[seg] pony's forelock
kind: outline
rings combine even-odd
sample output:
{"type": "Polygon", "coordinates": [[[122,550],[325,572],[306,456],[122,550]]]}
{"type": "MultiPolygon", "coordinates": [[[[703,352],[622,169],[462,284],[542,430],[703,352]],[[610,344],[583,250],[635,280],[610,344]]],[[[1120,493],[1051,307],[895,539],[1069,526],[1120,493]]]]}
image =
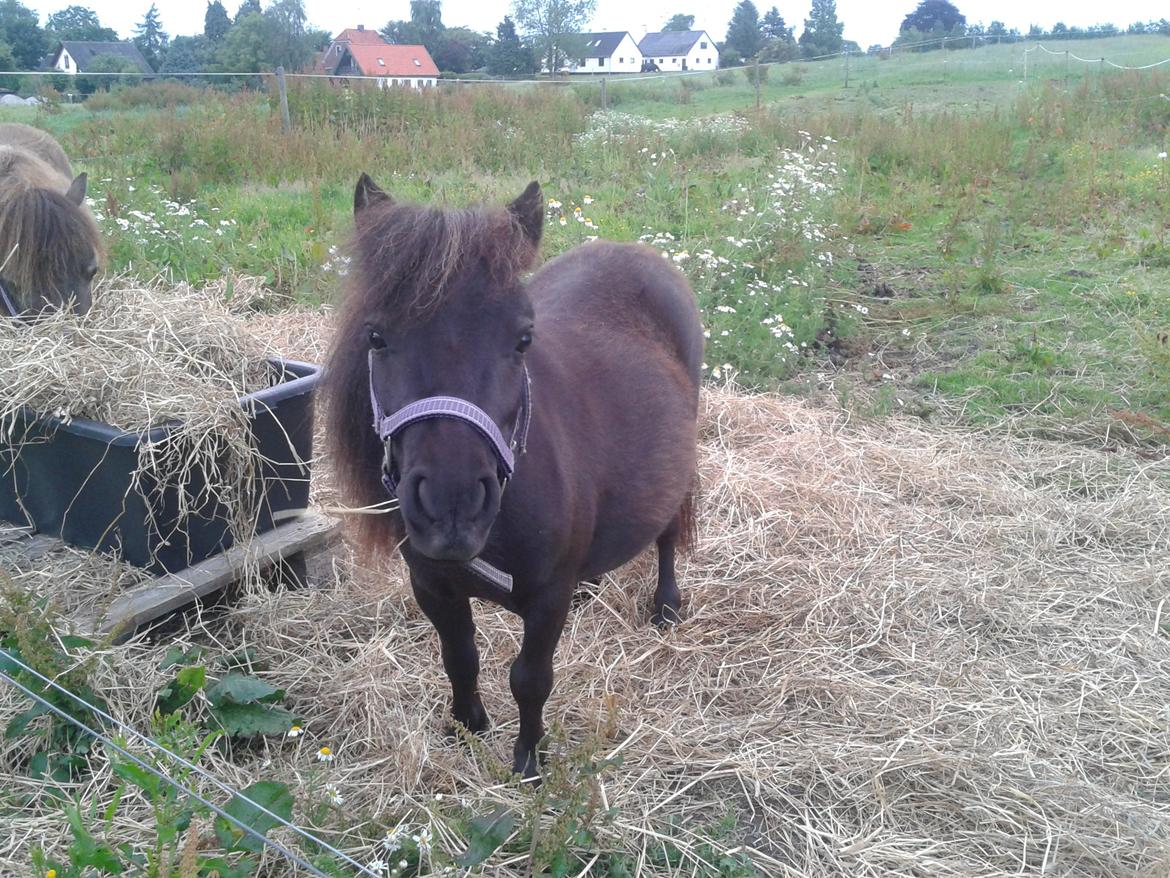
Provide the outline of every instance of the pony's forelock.
{"type": "Polygon", "coordinates": [[[505,209],[443,209],[387,201],[367,207],[357,218],[353,242],[354,272],[349,296],[351,305],[368,314],[375,311],[403,326],[435,312],[450,298],[455,280],[469,270],[483,270],[489,283],[482,286],[484,293],[513,290],[520,275],[532,266],[537,252],[514,215],[505,209]]]}
{"type": "MultiPolygon", "coordinates": [[[[43,188],[8,186],[0,194],[0,273],[17,291],[20,299],[31,299],[42,293],[62,290],[94,261],[102,259],[102,244],[100,232],[92,216],[86,208],[75,205],[63,193],[43,188]]],[[[23,308],[32,305],[30,301],[18,302],[23,308]]]]}

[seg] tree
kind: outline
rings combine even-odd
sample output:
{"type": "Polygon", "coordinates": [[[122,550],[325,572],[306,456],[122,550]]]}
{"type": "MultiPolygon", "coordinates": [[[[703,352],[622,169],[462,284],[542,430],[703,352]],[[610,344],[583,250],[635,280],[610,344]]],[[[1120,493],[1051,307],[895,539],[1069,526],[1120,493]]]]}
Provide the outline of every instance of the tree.
{"type": "Polygon", "coordinates": [[[260,0],[243,0],[232,22],[237,24],[252,14],[262,14],[262,9],[260,0]]]}
{"type": "Polygon", "coordinates": [[[162,29],[161,22],[155,3],[152,3],[142,22],[135,27],[135,35],[133,41],[152,68],[156,70],[162,66],[165,52],[169,39],[167,33],[162,29]]]}
{"type": "Polygon", "coordinates": [[[206,9],[203,35],[211,45],[218,45],[225,38],[232,25],[232,21],[228,14],[226,9],[221,0],[211,0],[208,4],[206,9]]]}
{"type": "Polygon", "coordinates": [[[777,7],[773,5],[764,16],[760,29],[766,41],[774,40],[789,41],[793,38],[792,31],[787,26],[777,7]]]}
{"type": "Polygon", "coordinates": [[[487,52],[487,70],[490,74],[498,76],[509,76],[535,73],[537,68],[536,62],[531,48],[522,44],[516,31],[515,24],[510,16],[505,16],[497,27],[496,39],[487,52]]]}
{"type": "Polygon", "coordinates": [[[487,63],[487,57],[492,41],[488,34],[474,31],[465,27],[445,28],[435,43],[435,49],[427,49],[440,70],[460,74],[484,68],[487,63]]]}
{"type": "Polygon", "coordinates": [[[106,53],[96,55],[88,64],[88,73],[115,73],[126,74],[121,76],[99,76],[89,77],[82,75],[77,77],[78,90],[84,94],[90,94],[96,91],[108,91],[116,85],[123,86],[136,85],[141,82],[142,76],[139,66],[124,56],[106,53]]]}
{"type": "Polygon", "coordinates": [[[939,29],[949,34],[958,30],[962,33],[966,26],[966,18],[950,0],[921,0],[915,10],[905,16],[900,27],[900,31],[916,30],[923,33],[929,33],[939,29]]]}
{"type": "Polygon", "coordinates": [[[735,50],[744,59],[752,58],[761,50],[764,41],[761,31],[758,11],[752,0],[742,0],[734,9],[733,15],[728,25],[724,47],[735,50]]]}
{"type": "Polygon", "coordinates": [[[662,29],[665,32],[684,32],[692,30],[695,19],[695,15],[675,14],[666,23],[662,29]]]}
{"type": "Polygon", "coordinates": [[[215,53],[215,65],[218,70],[224,72],[260,72],[270,68],[269,24],[261,13],[253,12],[237,20],[215,53]]]}
{"type": "Polygon", "coordinates": [[[67,40],[86,41],[115,41],[119,39],[117,32],[110,28],[102,26],[96,13],[91,9],[76,5],[72,5],[48,16],[46,24],[46,31],[54,42],[67,40]]]}
{"type": "Polygon", "coordinates": [[[843,47],[843,24],[837,20],[835,0],[812,0],[810,16],[804,23],[804,30],[799,40],[801,49],[806,58],[835,54],[841,52],[843,47]]]}
{"type": "Polygon", "coordinates": [[[263,14],[267,26],[269,43],[268,60],[272,66],[281,66],[290,71],[300,71],[307,63],[312,53],[306,41],[306,15],[303,0],[274,0],[263,14]]]}
{"type": "Polygon", "coordinates": [[[24,6],[17,0],[0,0],[0,40],[10,48],[11,55],[18,69],[35,69],[40,63],[48,48],[44,31],[39,27],[39,17],[36,12],[24,6]]]}
{"type": "Polygon", "coordinates": [[[191,36],[176,36],[169,45],[164,63],[158,72],[162,74],[187,74],[200,72],[207,68],[212,59],[214,48],[208,38],[202,34],[191,36]]]}
{"type": "Polygon", "coordinates": [[[541,62],[550,73],[555,73],[563,67],[564,63],[579,43],[577,35],[592,17],[596,8],[597,0],[513,0],[513,14],[522,31],[531,37],[537,55],[541,62]]]}

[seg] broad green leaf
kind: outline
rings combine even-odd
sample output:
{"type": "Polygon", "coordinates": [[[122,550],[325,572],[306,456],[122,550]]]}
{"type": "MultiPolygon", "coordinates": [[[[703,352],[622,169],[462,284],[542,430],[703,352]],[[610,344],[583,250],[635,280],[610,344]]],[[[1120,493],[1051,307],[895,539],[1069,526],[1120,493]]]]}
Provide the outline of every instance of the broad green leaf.
{"type": "Polygon", "coordinates": [[[16,716],[7,724],[4,735],[6,739],[14,738],[24,733],[32,721],[48,712],[48,708],[43,705],[37,703],[16,716]]]}
{"type": "Polygon", "coordinates": [[[515,818],[507,809],[500,807],[487,816],[473,819],[469,824],[469,849],[456,859],[457,864],[464,868],[470,868],[484,862],[507,840],[515,825],[515,818]]]}
{"type": "Polygon", "coordinates": [[[60,639],[63,646],[70,649],[85,648],[92,648],[94,645],[94,641],[85,637],[74,635],[61,635],[60,639]]]}
{"type": "Polygon", "coordinates": [[[204,687],[206,679],[206,669],[200,665],[180,669],[176,674],[175,678],[159,690],[156,706],[160,713],[167,714],[173,713],[189,703],[198,691],[204,687]]]}
{"type": "Polygon", "coordinates": [[[279,701],[283,696],[283,691],[254,677],[233,672],[227,674],[220,680],[207,688],[206,694],[211,703],[217,707],[228,703],[241,704],[250,704],[258,702],[279,701]]]}
{"type": "Polygon", "coordinates": [[[111,765],[113,772],[124,780],[128,781],[146,792],[153,798],[157,797],[159,791],[160,779],[136,764],[124,761],[119,756],[114,756],[111,765]]]}
{"type": "MultiPolygon", "coordinates": [[[[260,781],[243,790],[244,796],[286,821],[291,819],[294,797],[285,784],[272,781],[260,781]]],[[[224,810],[229,815],[263,836],[274,827],[280,825],[277,820],[234,795],[224,810]]],[[[260,852],[264,846],[259,840],[247,834],[234,822],[218,817],[215,824],[215,832],[220,845],[230,851],[260,852]]]]}
{"type": "Polygon", "coordinates": [[[233,736],[250,736],[258,734],[283,734],[294,724],[296,717],[290,712],[280,707],[264,704],[241,704],[225,703],[211,708],[212,716],[220,723],[227,734],[233,736]]]}
{"type": "Polygon", "coordinates": [[[202,657],[203,652],[203,648],[197,645],[185,650],[179,646],[172,647],[167,653],[160,665],[160,670],[165,670],[175,665],[180,664],[184,665],[192,663],[202,657]]]}

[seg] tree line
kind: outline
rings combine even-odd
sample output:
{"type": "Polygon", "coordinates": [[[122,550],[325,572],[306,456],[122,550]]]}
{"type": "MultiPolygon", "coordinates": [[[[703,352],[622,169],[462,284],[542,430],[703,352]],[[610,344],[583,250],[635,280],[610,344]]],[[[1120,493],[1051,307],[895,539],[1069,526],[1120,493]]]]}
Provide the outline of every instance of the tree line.
{"type": "MultiPolygon", "coordinates": [[[[762,17],[752,0],[741,0],[734,10],[720,54],[720,65],[729,66],[753,60],[769,62],[819,58],[862,50],[857,43],[843,38],[843,23],[838,20],[835,0],[813,0],[799,40],[774,5],[762,17]]],[[[949,0],[922,0],[902,21],[893,48],[922,52],[943,48],[954,49],[1043,37],[1047,39],[1084,39],[1118,35],[1123,31],[1110,23],[1073,28],[1060,21],[1047,31],[1033,24],[1025,35],[997,20],[988,25],[967,23],[966,16],[949,0]]],[[[1170,35],[1170,22],[1163,18],[1157,21],[1135,22],[1123,32],[1132,34],[1155,33],[1170,35]]],[[[872,54],[883,51],[886,47],[872,44],[867,51],[872,54]]]]}
{"type": "MultiPolygon", "coordinates": [[[[492,34],[443,23],[441,0],[410,0],[410,18],[389,21],[378,31],[390,43],[424,45],[442,72],[455,74],[484,73],[497,76],[521,76],[562,69],[567,60],[582,54],[578,36],[594,16],[597,0],[515,0],[492,34]]],[[[303,0],[243,0],[232,16],[221,0],[207,0],[202,33],[170,37],[153,2],[135,27],[132,39],[152,68],[162,75],[228,72],[258,73],[282,66],[291,71],[310,69],[315,56],[331,42],[331,32],[308,25],[303,0]]],[[[761,15],[752,0],[741,0],[729,21],[725,40],[719,45],[721,66],[731,66],[753,60],[768,62],[818,58],[861,49],[856,42],[845,40],[834,0],[813,0],[799,38],[774,5],[761,15]]],[[[902,19],[895,47],[913,51],[964,47],[1032,38],[1075,39],[1110,36],[1124,32],[1110,23],[1078,28],[1059,22],[1046,32],[1035,24],[1025,35],[994,20],[990,25],[970,24],[951,0],[923,0],[902,19]]],[[[33,70],[45,67],[58,41],[116,41],[119,34],[102,24],[93,9],[73,4],[49,15],[42,27],[38,14],[17,0],[0,0],[0,69],[33,70]]],[[[95,59],[94,71],[139,73],[132,63],[119,55],[95,59]]],[[[1162,20],[1130,24],[1125,33],[1170,33],[1170,22],[1162,20]]],[[[696,16],[679,12],[664,23],[663,30],[692,30],[696,16]]],[[[109,82],[100,80],[86,84],[89,91],[109,82]]]]}

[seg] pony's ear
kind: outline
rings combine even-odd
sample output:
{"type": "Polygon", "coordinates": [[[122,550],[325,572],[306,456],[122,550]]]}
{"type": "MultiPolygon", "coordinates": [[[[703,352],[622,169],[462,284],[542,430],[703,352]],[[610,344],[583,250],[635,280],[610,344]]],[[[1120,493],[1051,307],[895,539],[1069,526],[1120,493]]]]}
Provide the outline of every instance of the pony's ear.
{"type": "Polygon", "coordinates": [[[354,214],[357,215],[372,205],[383,201],[390,202],[390,198],[372,179],[367,173],[363,172],[357,182],[354,195],[354,214]]]}
{"type": "Polygon", "coordinates": [[[73,180],[66,193],[66,198],[79,207],[84,203],[87,187],[87,173],[83,172],[73,180]]]}
{"type": "Polygon", "coordinates": [[[542,234],[544,223],[544,206],[541,188],[538,182],[532,181],[521,195],[508,205],[508,210],[518,221],[526,237],[534,248],[539,244],[542,234]]]}

